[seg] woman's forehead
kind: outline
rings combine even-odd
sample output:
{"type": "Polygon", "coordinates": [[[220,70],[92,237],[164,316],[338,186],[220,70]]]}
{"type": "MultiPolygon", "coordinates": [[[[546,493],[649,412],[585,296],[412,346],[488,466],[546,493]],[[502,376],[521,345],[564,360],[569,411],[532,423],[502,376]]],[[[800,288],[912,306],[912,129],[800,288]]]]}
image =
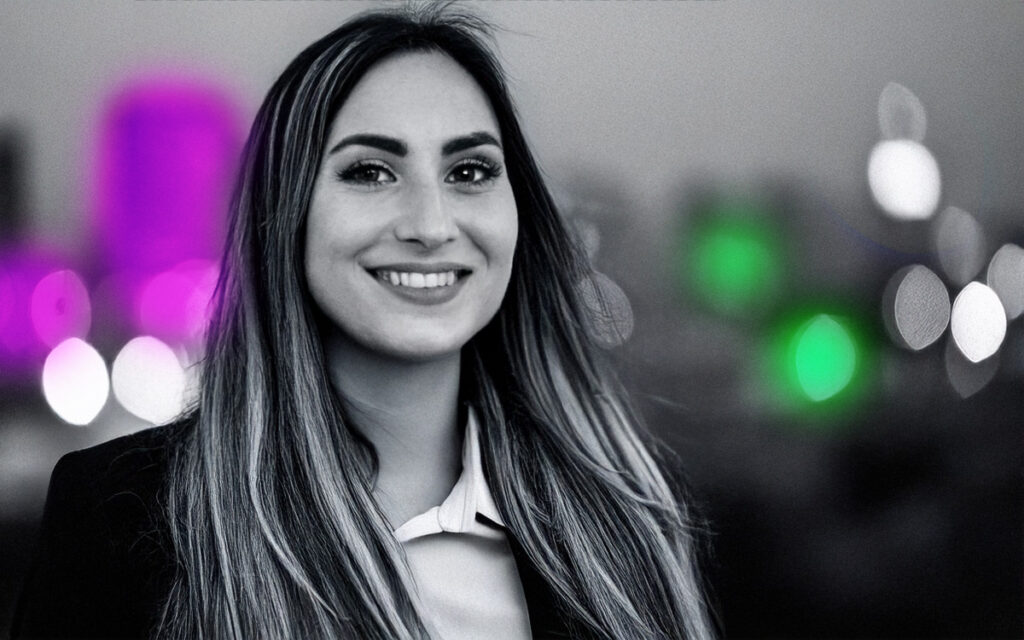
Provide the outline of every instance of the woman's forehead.
{"type": "Polygon", "coordinates": [[[407,52],[388,57],[371,68],[356,85],[336,115],[332,124],[329,141],[360,133],[378,133],[406,140],[413,144],[439,142],[473,131],[486,131],[498,138],[499,127],[489,100],[474,78],[460,65],[448,55],[440,52],[407,52]]]}

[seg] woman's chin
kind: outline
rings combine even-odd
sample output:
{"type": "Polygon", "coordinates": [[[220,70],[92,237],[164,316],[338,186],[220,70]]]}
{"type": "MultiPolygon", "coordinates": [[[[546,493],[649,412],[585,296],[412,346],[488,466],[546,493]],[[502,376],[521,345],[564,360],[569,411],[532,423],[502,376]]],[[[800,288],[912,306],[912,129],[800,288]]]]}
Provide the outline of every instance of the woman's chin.
{"type": "Polygon", "coordinates": [[[466,341],[462,340],[456,340],[449,336],[440,337],[436,336],[410,336],[400,341],[388,341],[382,344],[378,344],[376,350],[380,353],[396,360],[409,362],[422,363],[445,359],[458,356],[466,341]]]}

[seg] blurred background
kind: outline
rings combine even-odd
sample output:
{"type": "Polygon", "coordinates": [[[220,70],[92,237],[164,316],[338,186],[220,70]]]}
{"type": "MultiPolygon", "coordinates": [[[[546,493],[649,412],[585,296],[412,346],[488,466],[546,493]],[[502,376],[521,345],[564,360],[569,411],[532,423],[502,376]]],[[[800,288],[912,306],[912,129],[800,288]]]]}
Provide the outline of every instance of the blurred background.
{"type": "MultiPolygon", "coordinates": [[[[590,254],[599,275],[578,284],[593,303],[591,329],[618,365],[650,427],[677,452],[708,546],[704,574],[728,637],[1021,637],[1024,627],[1022,460],[1024,423],[1024,114],[1024,6],[1019,2],[914,2],[479,3],[476,8],[503,28],[497,37],[527,133],[564,214],[590,254]]],[[[373,2],[69,3],[0,3],[0,630],[4,635],[31,552],[50,472],[61,454],[166,421],[189,400],[225,222],[226,199],[249,122],[270,83],[300,49],[373,2]]]]}

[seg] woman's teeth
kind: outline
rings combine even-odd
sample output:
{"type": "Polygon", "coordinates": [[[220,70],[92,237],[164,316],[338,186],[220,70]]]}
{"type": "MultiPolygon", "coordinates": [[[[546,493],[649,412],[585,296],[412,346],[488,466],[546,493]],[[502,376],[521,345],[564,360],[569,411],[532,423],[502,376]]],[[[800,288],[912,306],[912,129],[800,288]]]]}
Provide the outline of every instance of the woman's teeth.
{"type": "Polygon", "coordinates": [[[411,272],[402,272],[387,270],[379,270],[378,277],[394,286],[400,286],[412,288],[433,288],[453,285],[457,278],[455,271],[427,273],[411,272]]]}

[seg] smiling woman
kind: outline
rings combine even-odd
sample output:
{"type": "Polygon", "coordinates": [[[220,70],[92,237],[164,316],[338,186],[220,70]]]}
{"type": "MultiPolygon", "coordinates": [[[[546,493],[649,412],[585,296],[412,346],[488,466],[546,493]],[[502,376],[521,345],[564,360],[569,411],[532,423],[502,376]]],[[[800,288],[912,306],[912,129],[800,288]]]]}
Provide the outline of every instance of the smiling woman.
{"type": "Polygon", "coordinates": [[[54,469],[37,562],[16,614],[14,636],[131,636],[243,638],[707,638],[712,635],[699,585],[687,512],[644,443],[624,393],[600,361],[575,284],[590,273],[585,257],[570,240],[524,141],[500,69],[484,43],[485,23],[434,4],[423,9],[363,14],[311,45],[294,60],[270,90],[253,124],[234,201],[231,232],[218,284],[198,403],[178,422],[68,455],[54,469]]]}
{"type": "Polygon", "coordinates": [[[343,362],[354,343],[363,348],[405,359],[418,360],[448,356],[457,368],[460,349],[489,322],[498,310],[509,282],[518,230],[516,200],[504,169],[499,127],[487,98],[470,74],[450,57],[437,51],[398,54],[378,64],[354,89],[335,118],[327,138],[330,150],[322,163],[314,185],[306,232],[306,273],[312,297],[337,330],[330,330],[329,360],[343,362]]]}

